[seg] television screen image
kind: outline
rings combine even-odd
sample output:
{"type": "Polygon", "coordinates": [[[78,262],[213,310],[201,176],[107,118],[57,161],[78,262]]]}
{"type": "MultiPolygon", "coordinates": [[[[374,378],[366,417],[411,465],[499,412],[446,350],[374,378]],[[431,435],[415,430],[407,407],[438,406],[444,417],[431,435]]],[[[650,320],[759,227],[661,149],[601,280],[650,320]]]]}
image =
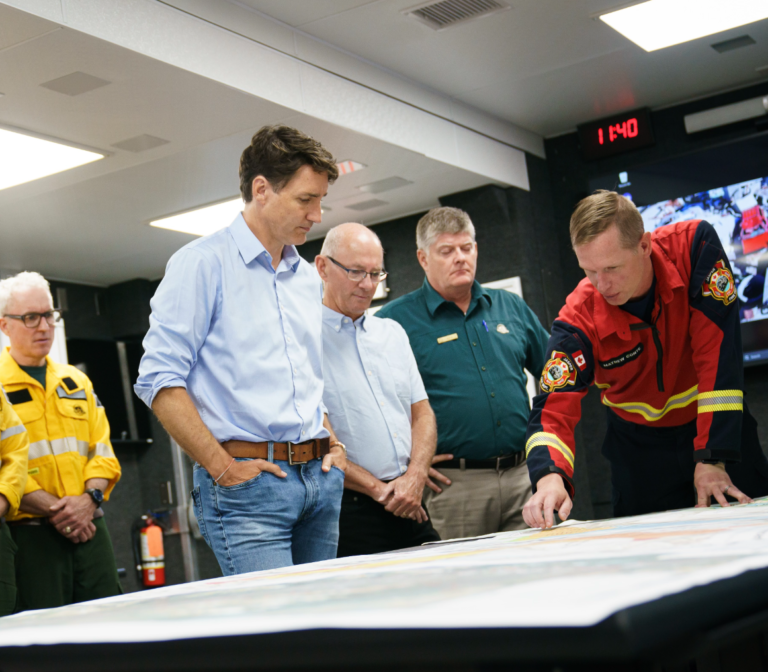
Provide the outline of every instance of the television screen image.
{"type": "Polygon", "coordinates": [[[768,273],[768,176],[698,193],[688,196],[639,207],[646,231],[653,231],[659,227],[684,220],[703,219],[710,223],[716,230],[732,267],[740,305],[741,324],[768,320],[768,283],[765,278],[768,273]]]}

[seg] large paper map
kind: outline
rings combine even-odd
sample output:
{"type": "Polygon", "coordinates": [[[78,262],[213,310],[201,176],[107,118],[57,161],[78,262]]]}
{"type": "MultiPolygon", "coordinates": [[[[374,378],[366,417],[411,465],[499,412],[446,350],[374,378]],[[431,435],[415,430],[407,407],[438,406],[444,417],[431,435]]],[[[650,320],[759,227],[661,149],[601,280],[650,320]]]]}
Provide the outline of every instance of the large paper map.
{"type": "Polygon", "coordinates": [[[0,646],[65,643],[133,642],[261,633],[316,628],[426,628],[586,626],[599,622],[619,610],[768,565],[768,497],[751,504],[726,508],[694,509],[605,521],[570,522],[548,531],[529,530],[387,554],[349,558],[163,588],[61,608],[21,614],[0,619],[0,646]]]}

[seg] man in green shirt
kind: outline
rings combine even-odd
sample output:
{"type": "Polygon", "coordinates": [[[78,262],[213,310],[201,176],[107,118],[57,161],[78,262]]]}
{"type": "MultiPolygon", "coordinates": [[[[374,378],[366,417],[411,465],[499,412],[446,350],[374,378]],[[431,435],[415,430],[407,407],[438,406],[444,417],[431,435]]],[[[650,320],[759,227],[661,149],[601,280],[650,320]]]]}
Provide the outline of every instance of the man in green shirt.
{"type": "Polygon", "coordinates": [[[433,460],[445,474],[431,468],[429,475],[443,487],[428,479],[424,502],[434,526],[443,540],[525,528],[521,509],[532,493],[525,458],[525,437],[530,406],[526,388],[525,368],[537,374],[543,369],[548,335],[534,314],[521,298],[504,290],[484,289],[475,279],[477,256],[474,227],[467,213],[455,208],[444,207],[431,210],[417,223],[417,257],[427,276],[421,288],[388,304],[376,314],[399,321],[407,333],[438,424],[437,454],[433,460]]]}

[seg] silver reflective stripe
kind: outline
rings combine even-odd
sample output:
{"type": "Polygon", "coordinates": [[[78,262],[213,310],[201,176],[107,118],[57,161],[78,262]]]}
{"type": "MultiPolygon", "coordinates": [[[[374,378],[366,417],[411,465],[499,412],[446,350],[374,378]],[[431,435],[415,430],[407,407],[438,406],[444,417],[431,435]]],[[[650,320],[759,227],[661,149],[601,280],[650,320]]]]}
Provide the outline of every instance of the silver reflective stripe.
{"type": "Polygon", "coordinates": [[[96,456],[108,458],[114,457],[114,453],[110,445],[101,443],[96,443],[92,451],[89,452],[88,458],[91,459],[96,456]]]}
{"type": "Polygon", "coordinates": [[[50,444],[48,440],[41,440],[30,444],[28,457],[29,461],[43,457],[43,456],[52,455],[52,452],[50,444]]]}
{"type": "Polygon", "coordinates": [[[75,399],[82,400],[86,400],[87,398],[85,390],[80,390],[72,393],[68,393],[63,386],[59,386],[56,390],[57,394],[59,398],[75,399]]]}
{"type": "Polygon", "coordinates": [[[16,426],[7,428],[7,429],[0,432],[0,440],[4,440],[11,437],[26,432],[25,425],[21,424],[16,426]]]}
{"type": "Polygon", "coordinates": [[[86,458],[89,451],[89,446],[88,442],[79,440],[73,437],[67,437],[60,439],[54,439],[50,441],[52,451],[54,455],[60,455],[69,452],[73,452],[78,453],[86,458]]]}
{"type": "Polygon", "coordinates": [[[94,392],[93,395],[96,407],[103,407],[103,405],[98,397],[94,392]]]}

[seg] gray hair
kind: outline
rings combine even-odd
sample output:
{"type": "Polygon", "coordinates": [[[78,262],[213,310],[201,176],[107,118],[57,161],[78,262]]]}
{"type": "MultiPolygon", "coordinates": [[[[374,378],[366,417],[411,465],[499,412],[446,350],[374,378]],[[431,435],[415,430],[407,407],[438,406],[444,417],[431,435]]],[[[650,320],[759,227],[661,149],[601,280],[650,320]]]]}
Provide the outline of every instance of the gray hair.
{"type": "MultiPolygon", "coordinates": [[[[350,229],[345,225],[337,225],[328,231],[319,254],[323,256],[337,256],[346,232],[350,229]]],[[[378,243],[383,251],[383,246],[377,234],[368,227],[364,227],[378,243]]]]}
{"type": "Polygon", "coordinates": [[[27,289],[36,288],[44,290],[48,295],[53,306],[53,300],[48,282],[40,273],[23,271],[14,276],[3,279],[0,283],[0,316],[5,316],[8,305],[16,292],[27,289]]]}
{"type": "Polygon", "coordinates": [[[426,252],[440,235],[446,233],[450,234],[469,233],[471,237],[475,242],[475,228],[468,214],[463,210],[452,207],[439,207],[431,210],[418,221],[416,232],[417,248],[426,252]]]}

